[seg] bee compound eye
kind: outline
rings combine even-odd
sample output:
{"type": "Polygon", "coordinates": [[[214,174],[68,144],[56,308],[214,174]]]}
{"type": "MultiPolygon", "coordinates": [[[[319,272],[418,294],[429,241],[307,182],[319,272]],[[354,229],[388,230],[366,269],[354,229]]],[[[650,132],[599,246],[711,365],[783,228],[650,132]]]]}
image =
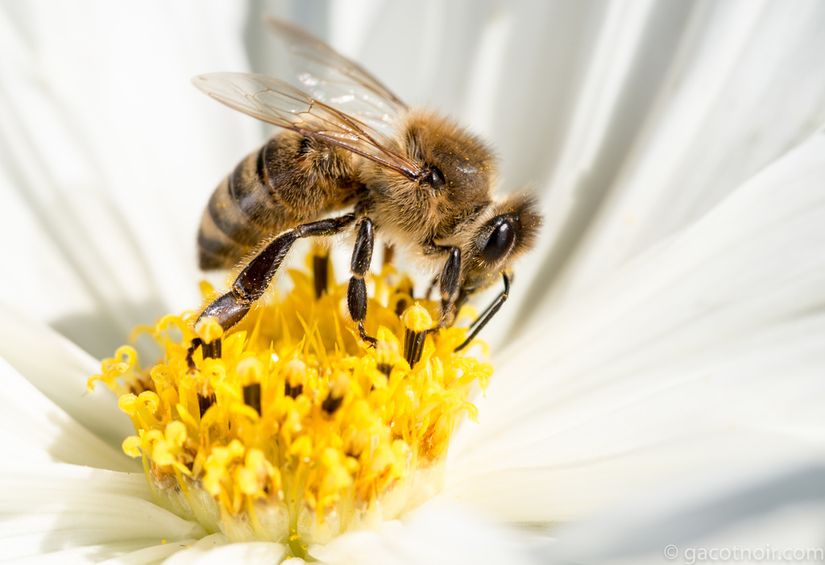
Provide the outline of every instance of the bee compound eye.
{"type": "Polygon", "coordinates": [[[439,168],[435,166],[431,166],[428,170],[424,180],[435,189],[441,189],[446,183],[444,176],[442,172],[439,168]]]}
{"type": "Polygon", "coordinates": [[[481,254],[484,260],[488,263],[496,263],[501,259],[509,252],[513,245],[515,240],[515,229],[510,220],[502,220],[496,224],[488,238],[486,245],[481,254]]]}

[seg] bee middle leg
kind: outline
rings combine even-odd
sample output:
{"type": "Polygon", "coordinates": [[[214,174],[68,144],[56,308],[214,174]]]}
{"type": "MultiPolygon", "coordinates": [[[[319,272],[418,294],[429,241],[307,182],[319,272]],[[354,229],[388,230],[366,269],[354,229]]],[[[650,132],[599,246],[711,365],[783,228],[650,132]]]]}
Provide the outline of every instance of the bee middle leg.
{"type": "MultiPolygon", "coordinates": [[[[215,318],[224,330],[228,330],[239,322],[248,312],[254,303],[263,295],[291,247],[298,239],[315,236],[329,236],[340,232],[355,221],[355,214],[351,213],[343,216],[306,223],[280,234],[256,254],[235,279],[230,290],[207,305],[195,322],[196,326],[207,317],[215,318]]],[[[200,339],[196,338],[189,349],[187,359],[189,366],[193,366],[191,358],[198,346],[205,347],[200,339]]]]}
{"type": "Polygon", "coordinates": [[[364,325],[367,309],[367,293],[364,278],[370,267],[374,244],[374,229],[372,220],[367,217],[361,217],[351,260],[351,276],[348,287],[347,303],[351,318],[356,322],[361,339],[373,346],[378,342],[374,337],[367,335],[364,325]]]}

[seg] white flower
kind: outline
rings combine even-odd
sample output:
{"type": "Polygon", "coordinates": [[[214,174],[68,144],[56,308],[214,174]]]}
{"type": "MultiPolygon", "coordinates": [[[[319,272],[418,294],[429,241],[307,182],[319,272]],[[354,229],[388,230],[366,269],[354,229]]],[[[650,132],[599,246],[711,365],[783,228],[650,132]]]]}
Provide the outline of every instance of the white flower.
{"type": "MultiPolygon", "coordinates": [[[[531,183],[538,188],[547,222],[540,247],[521,263],[511,300],[484,336],[494,343],[497,374],[480,406],[480,424],[465,426],[452,448],[445,491],[400,522],[343,535],[315,554],[328,562],[511,562],[539,555],[563,561],[659,561],[671,542],[684,549],[764,540],[775,547],[821,543],[811,525],[821,515],[825,369],[825,197],[825,77],[825,6],[816,2],[634,3],[403,3],[378,1],[333,4],[328,12],[295,1],[291,13],[312,27],[328,20],[331,40],[371,68],[406,99],[451,111],[496,144],[501,153],[505,188],[531,183]],[[547,535],[549,525],[600,517],[560,531],[558,544],[534,543],[525,531],[547,535]],[[493,522],[532,527],[506,530],[493,522]]],[[[83,395],[85,380],[137,324],[197,303],[194,237],[201,208],[215,182],[263,138],[258,125],[209,101],[188,85],[194,73],[247,68],[241,39],[258,25],[260,14],[219,3],[116,3],[32,1],[0,8],[0,256],[4,261],[0,326],[1,555],[13,559],[183,561],[193,559],[278,561],[284,549],[277,543],[230,544],[152,503],[140,470],[120,452],[119,442],[131,429],[108,395],[83,395]]],[[[257,68],[269,65],[255,30],[246,39],[257,68]]]]}

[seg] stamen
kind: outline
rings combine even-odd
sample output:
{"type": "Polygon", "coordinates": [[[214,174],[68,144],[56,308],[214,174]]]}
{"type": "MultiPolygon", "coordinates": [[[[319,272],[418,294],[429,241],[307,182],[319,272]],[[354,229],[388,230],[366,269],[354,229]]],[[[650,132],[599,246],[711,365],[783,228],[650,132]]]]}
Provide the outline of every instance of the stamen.
{"type": "Polygon", "coordinates": [[[398,287],[396,293],[395,314],[400,317],[410,304],[410,302],[413,298],[413,281],[408,277],[404,277],[398,287]]]}
{"type": "Polygon", "coordinates": [[[199,337],[195,337],[191,342],[187,350],[186,359],[187,364],[190,371],[196,371],[196,365],[193,357],[195,352],[198,348],[202,346],[202,341],[199,337]]]}
{"type": "Polygon", "coordinates": [[[251,357],[243,359],[239,362],[236,370],[242,383],[247,383],[242,385],[243,403],[250,407],[257,412],[260,417],[261,413],[261,381],[264,371],[263,364],[256,358],[251,357]]]}
{"type": "Polygon", "coordinates": [[[404,353],[405,359],[412,368],[421,358],[426,337],[433,325],[432,318],[427,310],[416,303],[403,314],[402,320],[406,328],[405,334],[404,353]]]}
{"type": "Polygon", "coordinates": [[[255,410],[260,417],[261,413],[261,383],[251,383],[253,384],[244,385],[242,390],[244,403],[255,410]]]}
{"type": "Polygon", "coordinates": [[[211,358],[216,359],[222,357],[222,342],[220,338],[210,343],[202,343],[202,349],[204,358],[211,358]]]}
{"type": "Polygon", "coordinates": [[[377,366],[378,370],[387,377],[389,377],[394,367],[400,358],[398,344],[391,334],[384,328],[378,331],[376,348],[377,366]]]}
{"type": "Polygon", "coordinates": [[[328,288],[329,274],[329,254],[317,251],[313,255],[313,275],[315,295],[316,299],[318,299],[327,292],[328,288]]]}
{"type": "Polygon", "coordinates": [[[303,391],[303,387],[300,383],[296,386],[292,386],[288,381],[285,382],[284,391],[285,396],[288,396],[294,399],[298,397],[303,391]]]}
{"type": "Polygon", "coordinates": [[[284,394],[294,399],[298,397],[303,392],[303,379],[306,372],[306,365],[298,359],[293,359],[286,366],[284,378],[284,394]]]}
{"type": "Polygon", "coordinates": [[[395,249],[393,245],[389,244],[385,244],[383,248],[383,257],[382,262],[384,266],[392,265],[394,259],[395,253],[395,249]]]}
{"type": "Polygon", "coordinates": [[[322,408],[327,414],[332,415],[341,407],[349,384],[349,380],[345,373],[342,372],[337,374],[333,382],[333,384],[327,396],[322,404],[322,408]]]}
{"type": "Polygon", "coordinates": [[[331,392],[325,399],[322,404],[322,408],[327,414],[331,415],[338,410],[341,405],[343,401],[343,397],[335,397],[331,392]]]}
{"type": "Polygon", "coordinates": [[[202,418],[206,412],[216,401],[216,397],[214,392],[204,395],[198,392],[197,399],[198,397],[199,414],[202,418]]]}
{"type": "Polygon", "coordinates": [[[211,317],[207,317],[201,321],[196,329],[201,344],[201,348],[204,358],[209,358],[216,359],[222,357],[222,343],[223,329],[217,320],[211,317]]]}

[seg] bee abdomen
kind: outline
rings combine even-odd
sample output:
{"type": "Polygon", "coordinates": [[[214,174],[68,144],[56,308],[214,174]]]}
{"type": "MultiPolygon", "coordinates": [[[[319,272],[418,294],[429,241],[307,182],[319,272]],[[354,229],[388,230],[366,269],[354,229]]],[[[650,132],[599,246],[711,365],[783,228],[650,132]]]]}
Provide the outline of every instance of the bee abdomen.
{"type": "Polygon", "coordinates": [[[201,268],[206,270],[232,267],[246,254],[256,247],[260,242],[280,226],[286,223],[283,212],[275,205],[263,165],[263,148],[242,160],[230,175],[224,179],[212,194],[202,219],[198,235],[199,259],[201,268]]]}
{"type": "Polygon", "coordinates": [[[352,165],[351,154],[307,139],[293,132],[285,132],[273,138],[262,148],[244,159],[213,193],[202,219],[198,237],[200,265],[203,270],[232,267],[253,250],[267,237],[318,217],[322,214],[352,204],[364,186],[356,180],[352,165]]]}

